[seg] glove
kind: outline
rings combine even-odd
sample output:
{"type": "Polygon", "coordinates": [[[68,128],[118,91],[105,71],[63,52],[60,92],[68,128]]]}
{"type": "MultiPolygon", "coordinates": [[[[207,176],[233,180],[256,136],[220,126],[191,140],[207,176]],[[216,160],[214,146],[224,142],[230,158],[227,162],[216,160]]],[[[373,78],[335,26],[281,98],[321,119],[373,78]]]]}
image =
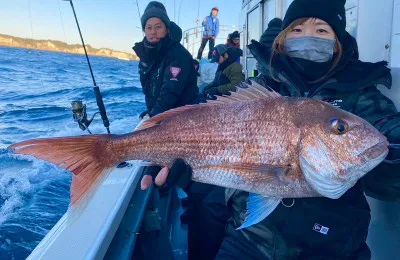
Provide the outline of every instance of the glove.
{"type": "Polygon", "coordinates": [[[148,114],[150,113],[148,112],[150,111],[146,110],[142,112],[139,116],[140,119],[142,119],[148,114]]]}
{"type": "Polygon", "coordinates": [[[168,175],[166,184],[170,186],[176,186],[180,187],[185,190],[189,188],[192,183],[191,176],[192,178],[192,169],[183,159],[179,158],[174,161],[174,162],[170,170],[168,175]]]}
{"type": "Polygon", "coordinates": [[[216,99],[215,95],[216,97],[216,95],[220,95],[220,94],[217,87],[213,87],[205,91],[206,98],[209,99],[216,99]]]}
{"type": "Polygon", "coordinates": [[[400,112],[396,112],[398,113],[381,118],[374,122],[373,126],[379,130],[379,131],[385,135],[390,133],[396,129],[400,128],[400,112]]]}
{"type": "Polygon", "coordinates": [[[376,121],[373,125],[382,133],[386,135],[391,145],[389,148],[389,154],[383,162],[361,179],[365,192],[369,196],[380,200],[389,201],[400,201],[400,151],[399,147],[400,139],[400,113],[396,113],[396,114],[384,117],[376,121]]]}
{"type": "Polygon", "coordinates": [[[204,96],[205,98],[205,91],[211,88],[212,88],[212,84],[206,84],[202,85],[199,89],[199,94],[200,96],[204,96]]]}

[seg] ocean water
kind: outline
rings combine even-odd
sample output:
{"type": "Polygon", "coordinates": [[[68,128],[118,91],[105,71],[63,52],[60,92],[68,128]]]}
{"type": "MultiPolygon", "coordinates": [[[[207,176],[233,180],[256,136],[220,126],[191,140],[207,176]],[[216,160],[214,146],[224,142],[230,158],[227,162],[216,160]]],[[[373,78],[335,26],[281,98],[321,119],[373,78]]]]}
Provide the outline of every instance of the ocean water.
{"type": "MultiPolygon", "coordinates": [[[[25,259],[40,241],[66,211],[69,203],[69,188],[71,180],[70,173],[46,162],[31,157],[13,155],[6,148],[11,144],[28,139],[37,138],[89,134],[82,131],[73,120],[70,105],[72,100],[84,100],[87,106],[88,116],[91,117],[97,109],[90,73],[84,56],[16,48],[0,47],[0,259],[25,259]]],[[[116,59],[97,57],[90,57],[96,81],[102,93],[110,124],[111,133],[118,134],[132,131],[138,122],[138,116],[145,109],[144,98],[139,80],[137,61],[123,61],[116,59]]],[[[106,133],[100,116],[96,116],[89,128],[93,134],[106,133]]]]}

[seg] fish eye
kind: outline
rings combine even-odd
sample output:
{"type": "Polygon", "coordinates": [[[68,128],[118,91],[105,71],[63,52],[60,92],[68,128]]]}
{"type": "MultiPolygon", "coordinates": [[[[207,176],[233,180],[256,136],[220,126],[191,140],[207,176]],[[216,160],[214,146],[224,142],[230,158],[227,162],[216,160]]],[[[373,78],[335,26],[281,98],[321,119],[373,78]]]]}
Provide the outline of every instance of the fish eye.
{"type": "Polygon", "coordinates": [[[342,120],[338,119],[335,119],[331,120],[331,128],[332,132],[338,135],[341,135],[346,133],[347,131],[348,133],[348,124],[342,120]]]}

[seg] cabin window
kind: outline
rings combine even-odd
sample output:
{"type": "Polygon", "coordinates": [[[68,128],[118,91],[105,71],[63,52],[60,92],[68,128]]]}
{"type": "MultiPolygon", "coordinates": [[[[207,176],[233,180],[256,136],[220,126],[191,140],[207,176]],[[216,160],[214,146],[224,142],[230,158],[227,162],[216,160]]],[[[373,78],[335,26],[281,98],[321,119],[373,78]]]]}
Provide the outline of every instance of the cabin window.
{"type": "Polygon", "coordinates": [[[358,13],[358,1],[354,0],[349,0],[348,2],[347,0],[346,7],[346,31],[354,37],[356,38],[357,37],[357,33],[358,13]]]}
{"type": "Polygon", "coordinates": [[[393,17],[393,23],[392,21],[393,26],[392,39],[391,46],[387,47],[390,48],[391,54],[391,58],[390,56],[391,62],[391,66],[400,68],[400,0],[395,0],[394,4],[393,17]]]}
{"type": "Polygon", "coordinates": [[[257,65],[257,60],[255,58],[251,57],[247,57],[246,60],[246,77],[253,77],[253,76],[258,74],[257,68],[256,63],[257,65]]]}
{"type": "Polygon", "coordinates": [[[276,12],[276,0],[269,0],[264,3],[264,7],[263,14],[264,15],[263,20],[263,31],[265,31],[267,29],[269,21],[270,21],[276,17],[277,17],[276,12]]]}
{"type": "MultiPolygon", "coordinates": [[[[293,1],[294,0],[283,0],[282,3],[283,14],[285,14],[288,8],[293,1]]],[[[284,16],[285,15],[281,16],[284,17],[284,16]]]]}
{"type": "MultiPolygon", "coordinates": [[[[250,44],[252,39],[259,41],[259,40],[261,36],[261,25],[262,27],[261,15],[259,5],[257,7],[248,13],[247,18],[247,44],[250,44]]],[[[246,54],[251,55],[247,48],[248,53],[246,54]]]]}

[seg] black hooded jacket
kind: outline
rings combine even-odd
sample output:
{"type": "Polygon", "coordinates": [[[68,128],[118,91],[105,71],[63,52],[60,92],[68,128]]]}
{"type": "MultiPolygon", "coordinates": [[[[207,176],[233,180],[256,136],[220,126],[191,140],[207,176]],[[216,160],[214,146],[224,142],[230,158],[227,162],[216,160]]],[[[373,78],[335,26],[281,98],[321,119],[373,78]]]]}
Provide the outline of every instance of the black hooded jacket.
{"type": "MultiPolygon", "coordinates": [[[[228,222],[227,233],[239,241],[255,245],[261,258],[269,259],[369,259],[370,253],[366,244],[366,240],[370,219],[370,209],[363,191],[379,199],[394,200],[400,200],[400,166],[382,163],[363,178],[340,198],[336,200],[325,198],[286,199],[274,210],[272,214],[261,222],[244,230],[235,230],[245,221],[248,193],[241,191],[228,189],[226,194],[228,205],[233,208],[233,216],[228,222]],[[316,226],[329,228],[327,235],[317,231],[316,226]]],[[[378,119],[398,112],[392,101],[381,94],[376,85],[380,84],[390,88],[391,84],[391,74],[385,62],[371,63],[359,61],[357,47],[355,39],[348,35],[344,45],[343,55],[337,67],[322,80],[317,83],[310,84],[293,69],[289,62],[290,58],[278,55],[274,58],[272,66],[272,73],[274,77],[263,75],[251,79],[265,86],[269,86],[283,95],[297,97],[304,96],[323,100],[361,117],[373,124],[378,119]]],[[[269,47],[254,41],[249,48],[259,63],[266,68],[270,68],[271,51],[269,47]]],[[[389,141],[393,143],[400,141],[400,128],[387,136],[389,141]]]]}
{"type": "Polygon", "coordinates": [[[175,23],[171,22],[169,34],[164,38],[153,48],[147,47],[146,40],[136,43],[133,49],[140,59],[139,69],[140,79],[145,96],[147,111],[151,117],[170,109],[189,104],[198,103],[197,73],[194,67],[191,54],[179,43],[182,37],[182,30],[175,23]]]}

